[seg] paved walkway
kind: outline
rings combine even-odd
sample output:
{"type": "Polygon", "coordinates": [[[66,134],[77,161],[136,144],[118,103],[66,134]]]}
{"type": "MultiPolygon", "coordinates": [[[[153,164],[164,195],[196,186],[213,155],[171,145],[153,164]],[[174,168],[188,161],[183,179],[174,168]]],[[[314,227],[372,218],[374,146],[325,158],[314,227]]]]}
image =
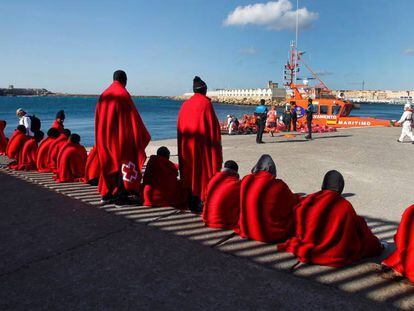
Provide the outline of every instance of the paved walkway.
{"type": "MultiPolygon", "coordinates": [[[[278,253],[275,246],[234,237],[220,246],[213,245],[231,232],[205,228],[199,217],[190,213],[174,214],[172,208],[153,208],[132,206],[121,208],[110,206],[97,208],[99,198],[95,187],[79,183],[55,184],[50,175],[33,172],[14,172],[2,168],[0,172],[1,198],[0,237],[3,253],[0,259],[0,308],[9,310],[44,309],[150,309],[265,310],[286,309],[290,310],[329,309],[333,308],[367,310],[371,309],[414,308],[414,288],[404,283],[381,278],[378,272],[380,257],[343,269],[336,269],[318,266],[302,265],[292,272],[290,268],[297,262],[290,254],[278,253]]],[[[373,212],[366,218],[369,225],[379,237],[391,240],[398,222],[379,216],[375,217],[373,212]]],[[[241,138],[228,137],[224,141],[225,156],[233,146],[226,145],[228,141],[241,138]]],[[[398,145],[398,148],[411,148],[411,145],[398,145]]],[[[242,170],[250,166],[243,163],[242,170]]],[[[255,158],[246,152],[246,157],[255,158]]],[[[264,148],[271,148],[269,143],[264,148]]]]}

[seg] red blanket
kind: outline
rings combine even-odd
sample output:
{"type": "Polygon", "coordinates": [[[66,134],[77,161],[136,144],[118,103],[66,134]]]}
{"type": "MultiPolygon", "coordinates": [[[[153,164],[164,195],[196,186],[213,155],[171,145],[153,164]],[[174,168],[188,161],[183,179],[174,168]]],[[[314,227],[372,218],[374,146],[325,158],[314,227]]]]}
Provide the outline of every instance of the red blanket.
{"type": "Polygon", "coordinates": [[[85,148],[81,145],[70,142],[67,142],[62,148],[59,153],[58,160],[58,167],[56,176],[54,177],[56,181],[60,183],[80,181],[84,176],[87,157],[87,152],[85,148]]]}
{"type": "Polygon", "coordinates": [[[276,179],[269,173],[265,171],[251,174],[243,178],[241,185],[241,194],[239,228],[235,230],[240,236],[263,242],[281,242],[292,236],[294,231],[294,207],[298,202],[298,198],[281,179],[276,179]]]}
{"type": "Polygon", "coordinates": [[[115,81],[100,97],[96,108],[95,119],[95,140],[101,169],[98,189],[102,196],[107,195],[109,192],[116,193],[119,176],[122,174],[123,185],[128,192],[138,194],[140,191],[141,173],[142,167],[146,159],[145,149],[150,140],[150,136],[134,104],[130,95],[120,82],[115,81]]]}
{"type": "Polygon", "coordinates": [[[23,133],[17,130],[15,130],[10,139],[7,145],[6,152],[7,157],[11,159],[15,159],[17,162],[19,158],[19,154],[22,150],[24,143],[30,138],[23,133]]]}
{"type": "Polygon", "coordinates": [[[206,194],[206,199],[204,203],[202,218],[205,224],[209,227],[215,228],[232,229],[236,228],[238,224],[240,211],[240,190],[241,182],[238,175],[236,173],[222,172],[215,174],[208,184],[206,194]]]}
{"type": "Polygon", "coordinates": [[[32,170],[36,170],[36,162],[38,149],[38,145],[35,139],[31,138],[32,139],[27,140],[24,145],[20,154],[18,164],[15,168],[15,169],[20,170],[24,170],[28,171],[32,170]]]}
{"type": "Polygon", "coordinates": [[[89,182],[94,179],[99,179],[100,169],[99,160],[96,147],[93,147],[90,151],[87,160],[85,170],[85,177],[84,182],[89,182]]]}
{"type": "Polygon", "coordinates": [[[38,171],[41,172],[49,172],[51,171],[49,167],[49,161],[48,156],[51,144],[57,139],[55,138],[49,137],[44,140],[43,140],[39,146],[38,151],[36,165],[38,171]]]}
{"type": "Polygon", "coordinates": [[[408,278],[412,282],[414,282],[414,204],[413,206],[408,207],[404,213],[396,234],[394,238],[396,249],[389,257],[384,260],[382,264],[383,264],[389,267],[408,278]]]}
{"type": "Polygon", "coordinates": [[[4,130],[6,126],[6,122],[2,120],[0,120],[0,155],[5,154],[7,145],[7,139],[4,133],[4,130]]]}
{"type": "Polygon", "coordinates": [[[176,165],[164,157],[153,155],[148,161],[143,179],[143,190],[144,206],[170,207],[169,206],[180,208],[185,208],[186,198],[185,191],[180,181],[177,180],[178,172],[176,165]]]}
{"type": "Polygon", "coordinates": [[[191,190],[193,195],[205,200],[205,191],[208,183],[214,174],[220,171],[222,164],[222,153],[220,125],[210,99],[203,95],[197,93],[188,100],[184,102],[179,113],[177,125],[178,151],[181,179],[186,187],[191,190]]]}
{"type": "Polygon", "coordinates": [[[67,143],[68,139],[68,137],[64,134],[60,134],[60,136],[51,143],[49,148],[48,157],[48,165],[51,171],[54,172],[57,170],[57,159],[60,151],[63,146],[67,143]]]}
{"type": "Polygon", "coordinates": [[[64,132],[64,128],[62,124],[61,124],[56,120],[54,120],[54,122],[51,127],[52,128],[54,128],[58,130],[60,134],[63,134],[64,132]]]}
{"type": "Polygon", "coordinates": [[[382,248],[378,239],[374,236],[363,218],[357,215],[351,204],[338,193],[330,190],[325,190],[312,194],[302,200],[296,209],[296,235],[284,243],[278,246],[278,250],[293,253],[302,262],[331,266],[332,267],[340,267],[351,264],[364,258],[377,256],[381,254],[382,248]]]}

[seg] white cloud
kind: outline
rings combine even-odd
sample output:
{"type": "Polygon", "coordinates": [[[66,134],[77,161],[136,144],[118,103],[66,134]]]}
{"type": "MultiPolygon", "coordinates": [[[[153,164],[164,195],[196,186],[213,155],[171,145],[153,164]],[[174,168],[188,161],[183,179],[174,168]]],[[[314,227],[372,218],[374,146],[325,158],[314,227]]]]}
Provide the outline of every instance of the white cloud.
{"type": "Polygon", "coordinates": [[[304,28],[309,27],[314,20],[318,19],[319,15],[315,12],[311,12],[305,7],[301,8],[298,10],[292,10],[293,6],[289,0],[280,0],[276,1],[272,1],[265,3],[258,3],[245,6],[239,6],[229,14],[224,22],[224,25],[229,26],[234,26],[257,25],[266,27],[268,29],[274,30],[295,29],[296,25],[296,14],[298,11],[299,19],[299,27],[304,28]]]}
{"type": "Polygon", "coordinates": [[[242,54],[249,55],[253,55],[257,53],[257,50],[253,47],[248,47],[250,48],[241,49],[239,52],[242,54]]]}
{"type": "Polygon", "coordinates": [[[409,49],[405,49],[404,52],[403,50],[404,54],[409,55],[414,55],[414,49],[412,48],[407,48],[409,49]]]}

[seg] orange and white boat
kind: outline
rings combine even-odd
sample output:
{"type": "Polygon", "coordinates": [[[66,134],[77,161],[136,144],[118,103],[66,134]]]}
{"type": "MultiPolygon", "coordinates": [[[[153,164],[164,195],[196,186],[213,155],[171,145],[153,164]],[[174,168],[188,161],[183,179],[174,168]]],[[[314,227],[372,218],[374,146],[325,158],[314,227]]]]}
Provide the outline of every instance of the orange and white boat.
{"type": "Polygon", "coordinates": [[[297,50],[295,44],[291,44],[290,56],[285,68],[285,86],[287,90],[286,102],[292,105],[296,104],[296,108],[298,119],[298,123],[302,124],[306,123],[305,111],[308,105],[308,99],[312,97],[314,108],[313,124],[321,126],[328,126],[340,128],[351,127],[361,127],[392,126],[391,121],[367,117],[351,116],[350,114],[354,107],[352,102],[339,98],[333,93],[313,70],[305,63],[301,57],[304,53],[297,50]],[[300,63],[304,65],[312,75],[312,78],[298,78],[297,74],[300,70],[300,63]],[[313,87],[308,84],[310,79],[318,80],[319,84],[313,87]],[[297,83],[297,81],[302,81],[302,83],[297,83]]]}

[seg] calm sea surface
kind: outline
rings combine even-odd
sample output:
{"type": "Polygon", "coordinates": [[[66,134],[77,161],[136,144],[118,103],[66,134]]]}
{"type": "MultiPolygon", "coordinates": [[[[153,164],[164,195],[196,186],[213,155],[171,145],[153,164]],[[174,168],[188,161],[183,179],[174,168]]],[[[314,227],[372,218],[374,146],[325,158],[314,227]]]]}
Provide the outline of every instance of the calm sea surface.
{"type": "MultiPolygon", "coordinates": [[[[81,135],[83,144],[91,147],[94,143],[94,114],[97,98],[69,97],[0,97],[0,119],[7,121],[6,134],[8,137],[16,127],[18,122],[15,113],[18,108],[22,108],[40,118],[42,122],[42,130],[48,129],[53,122],[56,112],[61,109],[65,110],[66,116],[65,127],[70,129],[73,133],[77,133],[81,135]]],[[[176,138],[176,121],[181,102],[167,99],[146,98],[144,99],[134,99],[135,103],[143,119],[146,126],[151,134],[153,140],[176,138]]],[[[354,110],[351,115],[370,116],[383,119],[399,119],[402,113],[402,106],[380,104],[362,105],[360,110],[354,110]]],[[[240,117],[244,114],[253,112],[254,106],[241,106],[218,104],[214,104],[215,109],[219,119],[224,120],[227,114],[232,114],[240,117]]]]}

